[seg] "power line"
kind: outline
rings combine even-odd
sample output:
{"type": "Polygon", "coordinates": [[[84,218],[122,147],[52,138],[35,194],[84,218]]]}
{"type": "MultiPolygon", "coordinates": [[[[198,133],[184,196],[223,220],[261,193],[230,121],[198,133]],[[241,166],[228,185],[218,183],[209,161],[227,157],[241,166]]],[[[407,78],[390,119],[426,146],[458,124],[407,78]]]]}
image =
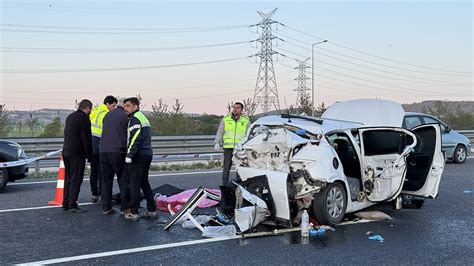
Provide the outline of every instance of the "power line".
{"type": "Polygon", "coordinates": [[[6,27],[25,28],[51,29],[59,29],[82,30],[94,30],[117,31],[165,31],[188,30],[224,30],[230,28],[243,28],[251,26],[249,25],[237,25],[215,26],[205,26],[183,27],[156,28],[139,28],[135,27],[131,28],[104,27],[88,27],[66,26],[59,26],[43,25],[21,24],[16,24],[7,23],[3,24],[0,24],[0,26],[6,27]]]}
{"type": "Polygon", "coordinates": [[[233,42],[213,44],[199,45],[190,46],[174,47],[147,48],[123,48],[95,49],[73,48],[50,47],[46,48],[22,47],[0,47],[0,52],[28,53],[113,53],[136,52],[151,52],[160,51],[179,50],[183,50],[205,48],[218,47],[235,45],[249,43],[253,41],[241,41],[239,42],[233,42]]]}
{"type": "MultiPolygon", "coordinates": [[[[380,91],[386,92],[390,92],[398,94],[398,95],[407,96],[407,94],[407,92],[402,92],[398,91],[390,90],[386,88],[375,87],[363,84],[352,82],[345,80],[338,79],[333,77],[329,77],[322,74],[318,74],[318,77],[321,77],[349,84],[360,86],[364,88],[371,88],[373,92],[380,93],[382,92],[380,91]]],[[[412,89],[408,94],[411,95],[415,94],[416,95],[425,96],[429,95],[434,96],[456,96],[452,94],[435,94],[426,92],[422,92],[412,89]]],[[[470,95],[463,95],[465,97],[470,95]]],[[[375,82],[370,82],[373,83],[375,82]]]]}
{"type": "Polygon", "coordinates": [[[136,66],[128,67],[106,68],[97,68],[75,69],[0,69],[0,73],[13,74],[31,74],[54,73],[82,72],[92,72],[115,71],[143,70],[166,68],[175,67],[189,66],[207,64],[226,62],[235,61],[245,59],[249,57],[238,57],[236,58],[231,58],[215,60],[198,62],[177,64],[164,65],[152,66],[136,66]]]}
{"type": "MultiPolygon", "coordinates": [[[[394,72],[385,70],[380,68],[377,68],[357,63],[343,59],[320,52],[316,54],[320,55],[343,62],[347,63],[368,69],[389,74],[405,77],[421,80],[426,81],[430,81],[438,83],[443,83],[439,85],[443,85],[452,84],[457,86],[470,85],[472,84],[468,83],[460,83],[450,82],[439,80],[430,79],[413,76],[394,72]]],[[[310,51],[311,49],[286,41],[288,43],[296,47],[310,51]]],[[[305,56],[303,56],[293,52],[289,52],[298,56],[303,57],[305,56]]],[[[281,50],[286,51],[285,49],[280,48],[281,50]]]]}
{"type": "MultiPolygon", "coordinates": [[[[324,77],[328,79],[334,80],[350,84],[364,87],[365,88],[372,88],[374,92],[380,93],[380,90],[385,90],[402,95],[407,95],[407,93],[414,94],[422,95],[445,96],[450,96],[453,94],[431,93],[430,92],[413,89],[404,88],[396,86],[384,84],[365,79],[359,78],[334,71],[328,70],[329,69],[319,67],[319,68],[329,72],[337,75],[359,80],[366,82],[372,83],[378,85],[395,88],[402,91],[391,90],[387,88],[373,87],[372,86],[348,81],[326,76],[322,74],[316,75],[319,77],[324,77]]],[[[279,64],[283,65],[289,68],[293,68],[294,67],[279,62],[279,64]]],[[[468,94],[463,96],[469,96],[468,94]]]]}
{"type": "MultiPolygon", "coordinates": [[[[420,68],[422,68],[439,71],[456,73],[460,74],[464,74],[473,75],[474,73],[470,72],[456,71],[436,68],[419,65],[414,64],[397,60],[385,57],[380,56],[366,52],[346,46],[338,43],[331,40],[330,44],[349,50],[380,59],[397,63],[402,64],[408,65],[420,68]]],[[[324,40],[323,38],[307,33],[297,29],[290,26],[284,25],[288,28],[300,33],[319,40],[324,40]]]]}
{"type": "MultiPolygon", "coordinates": [[[[395,69],[400,70],[411,72],[416,72],[426,74],[436,75],[453,76],[471,76],[468,74],[456,74],[438,73],[423,71],[416,70],[412,69],[393,66],[385,64],[378,63],[352,56],[332,51],[321,47],[317,47],[318,49],[349,58],[359,61],[365,62],[371,64],[382,66],[395,69]]],[[[312,50],[308,48],[285,40],[285,42],[299,48],[310,51],[312,50]]],[[[299,41],[299,42],[310,45],[312,45],[308,43],[303,41],[299,41]]],[[[292,39],[296,40],[297,39],[291,38],[292,39]]],[[[284,36],[280,34],[280,35],[284,37],[284,36]]]]}
{"type": "MultiPolygon", "coordinates": [[[[180,33],[205,32],[212,31],[218,31],[245,28],[249,27],[250,25],[219,26],[211,27],[197,27],[179,28],[171,29],[173,28],[154,30],[143,29],[127,30],[118,30],[111,28],[114,30],[96,30],[93,28],[88,28],[93,30],[87,30],[86,28],[74,27],[70,27],[42,26],[45,28],[17,28],[11,24],[6,24],[9,26],[2,26],[1,31],[10,32],[17,32],[40,33],[47,33],[70,34],[157,34],[180,33]]],[[[38,27],[43,27],[41,26],[35,26],[38,27]]]]}
{"type": "MultiPolygon", "coordinates": [[[[376,76],[389,79],[405,82],[409,82],[423,84],[431,85],[448,86],[472,86],[472,84],[470,83],[464,83],[466,84],[458,83],[439,83],[427,82],[412,80],[401,79],[393,77],[378,74],[374,73],[370,73],[351,68],[346,67],[339,65],[333,64],[320,60],[318,60],[318,64],[321,63],[339,68],[348,70],[372,76],[376,76]]],[[[285,50],[280,48],[282,50],[288,53],[290,53],[298,56],[303,57],[302,55],[285,50]]],[[[297,61],[299,59],[293,58],[297,61]]]]}

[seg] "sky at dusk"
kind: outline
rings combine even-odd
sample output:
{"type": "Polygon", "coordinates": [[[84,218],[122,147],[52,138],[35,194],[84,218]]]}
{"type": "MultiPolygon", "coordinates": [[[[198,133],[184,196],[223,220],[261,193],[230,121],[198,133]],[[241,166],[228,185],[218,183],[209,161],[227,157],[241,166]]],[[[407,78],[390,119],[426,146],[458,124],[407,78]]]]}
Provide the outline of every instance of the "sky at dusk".
{"type": "MultiPolygon", "coordinates": [[[[0,83],[0,104],[5,104],[8,110],[33,110],[43,108],[73,108],[75,100],[87,98],[98,104],[106,95],[125,96],[142,95],[146,111],[161,98],[170,106],[176,98],[182,100],[185,112],[225,114],[227,103],[253,97],[258,68],[258,59],[250,56],[260,52],[253,41],[261,36],[252,25],[262,20],[256,11],[268,12],[278,7],[273,19],[284,24],[274,28],[273,34],[283,40],[273,42],[273,49],[284,55],[273,57],[281,107],[296,102],[296,59],[303,60],[311,57],[311,44],[327,38],[327,43],[316,45],[314,54],[315,102],[331,104],[337,101],[360,98],[380,98],[406,103],[437,99],[442,100],[474,100],[473,73],[473,6],[471,1],[229,1],[11,1],[1,0],[0,54],[1,60],[0,83]]],[[[307,68],[307,87],[311,89],[311,68],[307,68]]]]}

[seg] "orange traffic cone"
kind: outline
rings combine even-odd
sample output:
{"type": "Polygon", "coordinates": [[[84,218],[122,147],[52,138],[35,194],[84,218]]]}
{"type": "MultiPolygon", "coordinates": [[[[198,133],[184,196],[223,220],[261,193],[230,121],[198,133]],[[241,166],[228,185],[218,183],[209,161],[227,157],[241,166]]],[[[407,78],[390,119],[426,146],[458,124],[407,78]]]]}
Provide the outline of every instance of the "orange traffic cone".
{"type": "Polygon", "coordinates": [[[48,205],[53,205],[57,206],[58,205],[62,205],[64,192],[64,184],[65,172],[65,168],[63,159],[62,154],[60,158],[60,163],[58,171],[58,178],[56,192],[55,199],[52,201],[48,202],[48,205]]]}

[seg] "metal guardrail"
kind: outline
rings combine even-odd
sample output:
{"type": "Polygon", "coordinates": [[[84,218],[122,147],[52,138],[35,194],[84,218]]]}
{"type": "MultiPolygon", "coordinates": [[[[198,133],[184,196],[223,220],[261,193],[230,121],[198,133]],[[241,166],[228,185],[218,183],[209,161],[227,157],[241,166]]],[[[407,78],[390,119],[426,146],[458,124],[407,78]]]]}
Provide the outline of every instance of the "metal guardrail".
{"type": "MultiPolygon", "coordinates": [[[[159,155],[200,153],[213,152],[213,142],[216,135],[197,135],[193,136],[152,136],[152,145],[154,152],[154,154],[159,155]]],[[[29,157],[39,155],[44,153],[56,150],[61,149],[63,145],[63,138],[10,138],[10,140],[20,144],[29,157]]]]}
{"type": "MultiPolygon", "coordinates": [[[[216,135],[193,135],[189,136],[152,136],[152,146],[154,153],[153,162],[172,162],[183,161],[206,160],[213,160],[220,157],[213,149],[213,142],[216,135]]],[[[7,140],[13,141],[21,145],[27,155],[30,157],[41,155],[48,152],[61,149],[63,145],[63,138],[11,138],[7,140]]],[[[38,174],[40,168],[51,167],[57,167],[59,156],[34,162],[30,165],[35,169],[35,174],[38,174]]]]}
{"type": "Polygon", "coordinates": [[[455,130],[458,132],[463,135],[464,135],[470,140],[471,146],[474,145],[474,130],[455,130]]]}

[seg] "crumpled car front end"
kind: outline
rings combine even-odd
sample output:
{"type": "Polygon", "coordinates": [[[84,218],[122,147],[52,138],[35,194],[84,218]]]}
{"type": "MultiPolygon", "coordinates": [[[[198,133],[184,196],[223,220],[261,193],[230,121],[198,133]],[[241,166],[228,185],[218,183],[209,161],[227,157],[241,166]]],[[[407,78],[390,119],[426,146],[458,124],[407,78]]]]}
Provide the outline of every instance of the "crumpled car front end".
{"type": "Polygon", "coordinates": [[[300,224],[302,210],[310,208],[313,200],[313,194],[318,193],[327,183],[343,177],[342,167],[339,166],[339,160],[333,148],[323,136],[321,130],[308,130],[302,127],[298,127],[296,123],[270,124],[271,125],[257,124],[258,120],[246,137],[236,149],[234,153],[234,159],[237,166],[237,172],[242,186],[265,200],[271,213],[272,220],[278,224],[290,227],[294,224],[300,224]]]}

